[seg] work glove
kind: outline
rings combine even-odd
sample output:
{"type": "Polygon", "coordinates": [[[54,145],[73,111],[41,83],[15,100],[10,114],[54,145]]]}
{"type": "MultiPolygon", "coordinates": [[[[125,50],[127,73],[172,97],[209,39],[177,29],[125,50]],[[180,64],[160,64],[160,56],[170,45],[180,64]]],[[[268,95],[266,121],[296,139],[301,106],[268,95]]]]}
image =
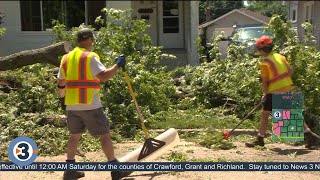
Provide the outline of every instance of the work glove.
{"type": "Polygon", "coordinates": [[[117,59],[117,63],[115,63],[119,66],[117,67],[124,67],[126,62],[124,55],[120,55],[117,59]]]}
{"type": "Polygon", "coordinates": [[[60,97],[59,100],[60,106],[63,111],[66,111],[65,98],[66,97],[60,97]]]}

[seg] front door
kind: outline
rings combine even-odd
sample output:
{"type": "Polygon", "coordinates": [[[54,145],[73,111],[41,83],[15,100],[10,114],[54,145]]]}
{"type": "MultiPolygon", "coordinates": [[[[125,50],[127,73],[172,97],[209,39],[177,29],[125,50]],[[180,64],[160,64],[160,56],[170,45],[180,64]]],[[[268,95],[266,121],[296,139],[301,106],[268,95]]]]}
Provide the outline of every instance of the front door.
{"type": "Polygon", "coordinates": [[[160,41],[159,45],[164,47],[165,48],[184,48],[184,40],[183,13],[183,1],[174,1],[165,0],[157,2],[159,3],[159,41],[160,41]]]}

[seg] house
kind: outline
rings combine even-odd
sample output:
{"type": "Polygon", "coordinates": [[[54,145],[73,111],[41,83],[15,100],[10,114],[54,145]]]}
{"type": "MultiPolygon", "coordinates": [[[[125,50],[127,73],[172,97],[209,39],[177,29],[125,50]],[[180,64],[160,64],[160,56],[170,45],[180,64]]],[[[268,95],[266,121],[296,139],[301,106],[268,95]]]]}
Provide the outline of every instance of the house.
{"type": "MultiPolygon", "coordinates": [[[[211,39],[213,32],[221,33],[219,32],[224,31],[227,36],[231,35],[233,31],[235,26],[244,25],[267,25],[269,22],[270,18],[262,15],[259,13],[255,12],[242,8],[240,9],[235,9],[213,20],[206,22],[202,23],[199,27],[199,32],[204,32],[206,39],[206,43],[211,42],[211,39]]],[[[221,59],[222,58],[226,57],[226,51],[228,44],[228,42],[221,42],[219,45],[221,55],[221,59]]]]}
{"type": "Polygon", "coordinates": [[[320,10],[316,10],[320,8],[320,2],[318,1],[283,1],[283,4],[287,6],[288,8],[288,19],[292,21],[292,26],[296,31],[298,35],[298,36],[301,40],[304,36],[304,31],[301,25],[305,22],[310,22],[313,26],[313,34],[315,37],[317,41],[317,46],[320,50],[320,10]]]}
{"type": "Polygon", "coordinates": [[[206,31],[206,38],[207,42],[210,42],[212,35],[213,31],[219,32],[224,31],[228,37],[232,32],[234,28],[234,26],[241,25],[265,25],[269,23],[270,18],[262,15],[259,13],[255,12],[242,8],[240,9],[235,9],[213,20],[206,22],[205,22],[198,26],[200,31],[206,31]]]}
{"type": "Polygon", "coordinates": [[[124,9],[133,9],[133,18],[145,19],[152,26],[148,30],[154,45],[164,47],[164,52],[173,54],[177,56],[177,60],[161,60],[162,65],[168,65],[169,69],[178,66],[183,66],[188,64],[193,65],[198,65],[199,63],[195,41],[198,36],[199,12],[199,1],[130,1],[89,1],[85,0],[71,1],[51,1],[21,0],[19,1],[0,1],[0,12],[6,15],[3,21],[7,29],[7,33],[0,39],[0,57],[12,54],[20,51],[25,50],[43,47],[52,44],[54,40],[54,36],[51,30],[51,19],[59,19],[68,27],[78,26],[82,23],[93,25],[95,18],[101,14],[100,10],[105,7],[109,8],[124,9]]]}

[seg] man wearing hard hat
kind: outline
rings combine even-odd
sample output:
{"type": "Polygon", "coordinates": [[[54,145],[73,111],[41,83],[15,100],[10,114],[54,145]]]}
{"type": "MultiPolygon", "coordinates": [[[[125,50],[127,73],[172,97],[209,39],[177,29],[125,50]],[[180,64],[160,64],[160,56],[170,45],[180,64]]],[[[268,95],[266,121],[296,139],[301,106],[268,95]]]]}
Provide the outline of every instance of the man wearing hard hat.
{"type": "MultiPolygon", "coordinates": [[[[269,36],[263,36],[256,40],[256,46],[259,52],[263,57],[259,65],[260,71],[260,75],[262,80],[263,94],[263,106],[261,115],[259,132],[255,141],[246,143],[245,144],[247,147],[264,146],[264,139],[268,124],[268,119],[270,114],[272,110],[272,93],[277,92],[284,92],[289,91],[293,89],[293,85],[291,77],[293,72],[292,68],[288,63],[285,57],[277,53],[272,51],[274,46],[272,40],[269,36]]],[[[310,130],[306,123],[304,123],[304,133],[307,140],[306,148],[311,148],[314,144],[320,137],[314,133],[310,130]]]]}

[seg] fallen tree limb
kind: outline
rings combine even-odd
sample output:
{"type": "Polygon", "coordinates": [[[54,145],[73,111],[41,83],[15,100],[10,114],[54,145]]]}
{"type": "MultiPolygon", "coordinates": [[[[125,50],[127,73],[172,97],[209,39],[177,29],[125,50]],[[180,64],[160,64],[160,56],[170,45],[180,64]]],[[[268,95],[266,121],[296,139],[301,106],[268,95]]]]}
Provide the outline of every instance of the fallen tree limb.
{"type": "Polygon", "coordinates": [[[37,49],[28,50],[22,51],[8,56],[2,57],[0,57],[0,71],[3,71],[10,70],[33,64],[40,63],[47,63],[51,64],[55,66],[59,66],[60,62],[59,56],[61,56],[65,54],[66,53],[64,47],[64,42],[60,42],[49,46],[37,49]]]}

